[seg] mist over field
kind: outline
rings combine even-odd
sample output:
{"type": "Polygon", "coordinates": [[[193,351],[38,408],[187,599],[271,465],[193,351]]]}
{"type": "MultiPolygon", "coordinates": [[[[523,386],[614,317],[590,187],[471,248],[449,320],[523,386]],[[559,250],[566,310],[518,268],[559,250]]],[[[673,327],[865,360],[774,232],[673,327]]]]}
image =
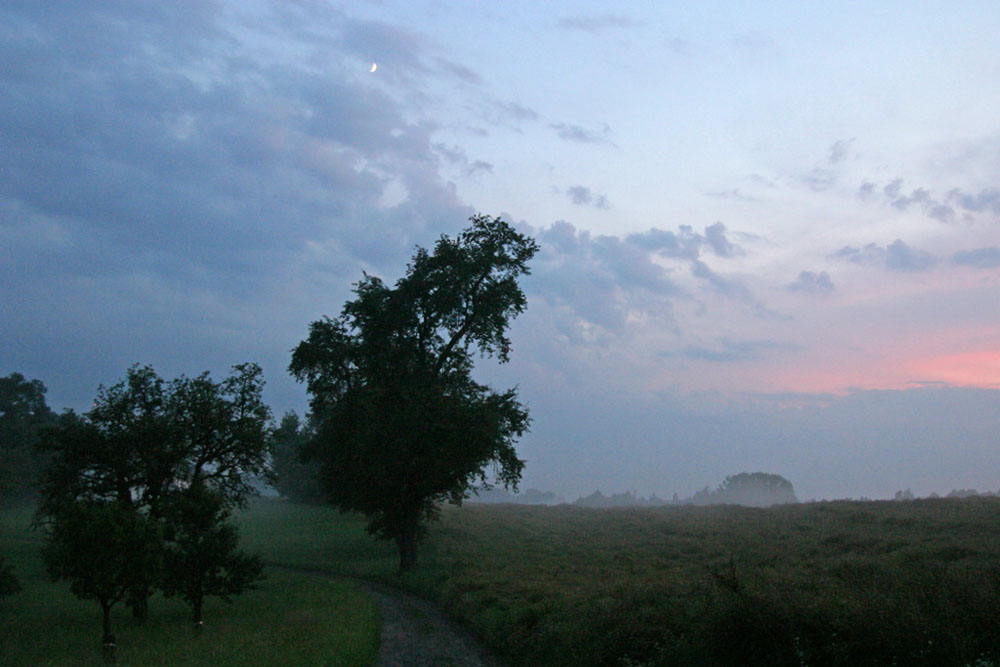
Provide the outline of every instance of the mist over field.
{"type": "Polygon", "coordinates": [[[364,272],[395,282],[415,249],[462,230],[475,212],[502,216],[541,245],[523,282],[528,310],[513,322],[511,363],[479,360],[475,377],[500,389],[516,386],[534,421],[517,448],[527,462],[521,486],[552,492],[568,500],[594,492],[687,497],[738,472],[767,471],[790,479],[800,500],[936,492],[1000,489],[1000,190],[1000,139],[996,125],[1000,5],[969,0],[930,8],[895,1],[860,7],[712,2],[689,8],[586,2],[509,5],[289,2],[139,3],[110,1],[79,3],[3,3],[0,11],[0,259],[0,377],[16,372],[46,383],[50,407],[89,410],[98,386],[115,384],[133,363],[150,364],[163,376],[225,374],[234,363],[257,362],[267,381],[265,399],[276,415],[307,410],[306,393],[285,370],[312,320],[337,314],[364,272]]]}

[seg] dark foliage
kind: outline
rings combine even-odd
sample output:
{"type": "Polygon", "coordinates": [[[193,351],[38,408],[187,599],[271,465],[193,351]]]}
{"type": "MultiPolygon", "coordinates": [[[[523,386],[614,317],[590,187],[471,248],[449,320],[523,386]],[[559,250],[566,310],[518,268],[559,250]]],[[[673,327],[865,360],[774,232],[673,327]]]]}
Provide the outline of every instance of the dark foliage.
{"type": "Polygon", "coordinates": [[[45,403],[46,388],[40,380],[28,380],[18,373],[14,373],[7,377],[0,378],[0,499],[24,499],[37,494],[37,481],[44,464],[44,458],[36,448],[40,430],[54,422],[56,416],[45,403]]]}
{"type": "Polygon", "coordinates": [[[11,566],[6,564],[4,558],[0,556],[0,598],[11,595],[20,591],[21,587],[17,578],[15,575],[11,566]]]}
{"type": "Polygon", "coordinates": [[[135,512],[129,507],[115,501],[97,501],[87,500],[61,506],[59,512],[53,517],[43,550],[43,558],[52,580],[68,580],[73,593],[80,598],[98,600],[103,612],[104,644],[114,643],[110,623],[110,609],[133,591],[151,588],[159,574],[162,555],[162,538],[160,526],[153,519],[135,512]]]}
{"type": "Polygon", "coordinates": [[[401,569],[409,569],[415,563],[417,544],[426,520],[435,518],[442,501],[461,502],[476,483],[489,487],[488,465],[505,487],[516,487],[523,465],[513,446],[529,425],[527,409],[517,401],[515,389],[498,393],[472,380],[473,351],[507,362],[512,344],[505,334],[510,319],[524,311],[527,301],[517,283],[538,247],[534,241],[516,232],[507,222],[487,216],[474,216],[471,226],[456,238],[440,237],[432,253],[420,247],[403,276],[392,289],[376,277],[367,275],[355,286],[356,299],[346,303],[340,317],[312,322],[308,338],[294,349],[290,370],[298,380],[307,382],[317,432],[306,452],[321,465],[320,484],[331,501],[343,510],[363,512],[369,519],[369,530],[380,537],[397,541],[401,569]]]}
{"type": "Polygon", "coordinates": [[[313,430],[307,417],[305,424],[293,411],[284,415],[279,425],[273,432],[272,461],[272,469],[275,489],[284,497],[295,502],[311,504],[322,502],[323,495],[318,482],[319,466],[317,462],[303,460],[304,447],[313,436],[313,430]]]}
{"type": "MultiPolygon", "coordinates": [[[[255,477],[268,475],[270,413],[261,398],[263,383],[260,370],[254,363],[235,366],[232,375],[217,383],[207,374],[165,382],[149,367],[131,367],[125,380],[109,388],[100,387],[93,408],[81,417],[71,412],[62,415],[55,427],[45,430],[40,447],[50,458],[42,477],[42,498],[39,511],[39,521],[56,526],[80,504],[115,503],[116,507],[161,524],[167,523],[167,505],[178,495],[201,486],[212,491],[227,508],[245,505],[247,498],[257,492],[252,482],[255,477]]],[[[137,617],[145,618],[154,579],[135,580],[128,601],[137,617]]]]}
{"type": "Polygon", "coordinates": [[[260,556],[246,554],[237,549],[239,538],[237,527],[228,522],[230,512],[219,493],[210,491],[202,483],[172,495],[166,504],[165,519],[166,544],[161,587],[166,596],[178,595],[191,606],[196,629],[201,627],[203,599],[207,596],[218,596],[230,603],[233,596],[252,588],[254,583],[263,577],[263,565],[260,556]]]}

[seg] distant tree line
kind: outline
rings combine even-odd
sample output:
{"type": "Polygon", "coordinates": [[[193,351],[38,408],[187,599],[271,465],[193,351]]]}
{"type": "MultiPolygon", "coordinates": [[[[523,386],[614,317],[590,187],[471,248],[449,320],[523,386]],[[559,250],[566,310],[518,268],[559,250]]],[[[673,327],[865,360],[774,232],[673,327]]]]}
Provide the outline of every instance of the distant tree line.
{"type": "Polygon", "coordinates": [[[792,483],[780,475],[760,472],[753,473],[741,473],[729,476],[713,491],[707,486],[688,498],[681,498],[675,493],[670,500],[664,500],[654,494],[647,498],[628,492],[606,496],[599,490],[588,496],[578,498],[573,504],[588,507],[613,507],[683,505],[702,505],[731,504],[760,507],[798,502],[792,483]]]}

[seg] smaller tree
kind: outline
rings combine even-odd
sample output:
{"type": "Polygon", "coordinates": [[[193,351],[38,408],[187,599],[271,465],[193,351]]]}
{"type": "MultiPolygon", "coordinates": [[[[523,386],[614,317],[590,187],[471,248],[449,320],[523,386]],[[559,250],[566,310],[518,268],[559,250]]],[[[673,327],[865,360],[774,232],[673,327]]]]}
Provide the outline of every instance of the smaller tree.
{"type": "Polygon", "coordinates": [[[111,608],[135,589],[150,588],[160,572],[162,553],[160,528],[157,523],[117,502],[80,501],[63,506],[51,521],[49,533],[42,551],[43,560],[53,581],[64,579],[69,580],[71,590],[78,598],[98,600],[103,612],[103,645],[112,647],[115,642],[111,629],[111,608]]]}
{"type": "Polygon", "coordinates": [[[324,499],[318,482],[319,466],[315,461],[304,461],[303,457],[305,446],[313,436],[313,429],[309,416],[304,421],[294,412],[288,412],[283,417],[277,429],[273,431],[272,462],[271,466],[274,476],[274,486],[281,495],[290,500],[301,503],[319,503],[324,499]]]}
{"type": "Polygon", "coordinates": [[[798,503],[792,483],[780,475],[761,472],[754,472],[727,476],[715,494],[714,503],[764,507],[777,504],[798,503]]]}
{"type": "MultiPolygon", "coordinates": [[[[63,414],[56,427],[47,430],[40,447],[48,454],[49,462],[42,476],[42,502],[38,514],[43,519],[57,515],[63,507],[81,501],[115,502],[155,521],[163,521],[168,500],[181,490],[203,486],[218,494],[226,508],[246,505],[247,498],[256,493],[255,478],[268,476],[270,413],[261,396],[263,381],[260,368],[253,363],[234,366],[232,375],[216,383],[207,373],[191,378],[182,376],[167,383],[150,367],[131,366],[125,380],[107,388],[100,387],[92,409],[83,415],[63,414]]],[[[151,587],[141,586],[130,592],[128,602],[137,618],[146,618],[151,587]]]]}
{"type": "Polygon", "coordinates": [[[21,587],[17,579],[12,570],[11,566],[5,563],[5,559],[0,556],[0,598],[6,597],[20,591],[21,587]]]}
{"type": "Polygon", "coordinates": [[[161,588],[168,597],[178,595],[191,606],[195,628],[201,629],[203,601],[206,596],[217,596],[230,603],[231,597],[252,588],[255,582],[263,577],[263,565],[260,556],[247,554],[237,550],[239,538],[237,528],[228,521],[230,514],[221,495],[199,484],[177,494],[167,503],[166,520],[166,532],[167,544],[164,556],[164,574],[161,588]]]}
{"type": "Polygon", "coordinates": [[[7,377],[0,378],[0,498],[15,499],[28,498],[36,493],[37,480],[44,463],[44,458],[36,448],[40,430],[54,423],[56,416],[45,403],[46,388],[40,380],[27,380],[19,373],[14,373],[7,377]]]}

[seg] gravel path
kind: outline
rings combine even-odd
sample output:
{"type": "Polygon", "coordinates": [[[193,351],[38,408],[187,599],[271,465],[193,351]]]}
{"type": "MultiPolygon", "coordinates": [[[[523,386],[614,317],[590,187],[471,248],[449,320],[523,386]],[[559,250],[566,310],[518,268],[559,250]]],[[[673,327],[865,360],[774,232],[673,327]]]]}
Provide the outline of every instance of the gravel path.
{"type": "Polygon", "coordinates": [[[331,579],[353,581],[366,590],[377,604],[382,622],[381,639],[375,667],[504,667],[505,663],[493,654],[465,629],[450,619],[434,604],[412,595],[384,585],[353,577],[341,576],[304,569],[272,565],[275,569],[331,579]]]}

